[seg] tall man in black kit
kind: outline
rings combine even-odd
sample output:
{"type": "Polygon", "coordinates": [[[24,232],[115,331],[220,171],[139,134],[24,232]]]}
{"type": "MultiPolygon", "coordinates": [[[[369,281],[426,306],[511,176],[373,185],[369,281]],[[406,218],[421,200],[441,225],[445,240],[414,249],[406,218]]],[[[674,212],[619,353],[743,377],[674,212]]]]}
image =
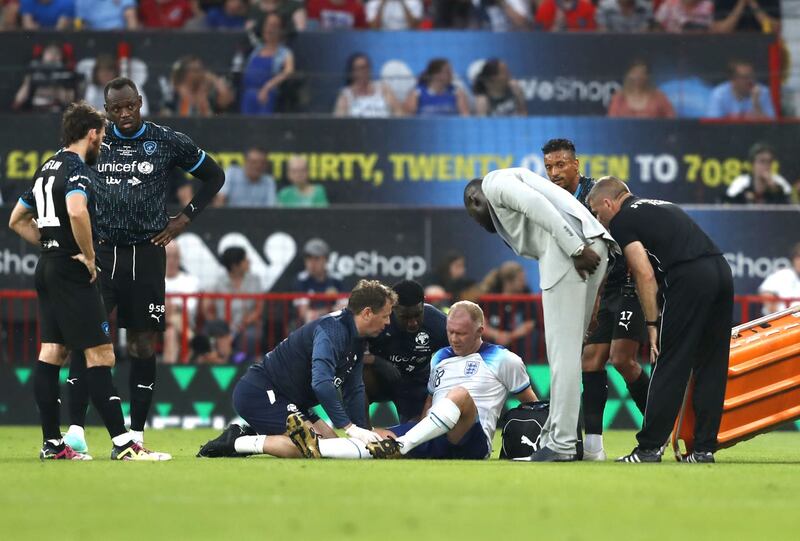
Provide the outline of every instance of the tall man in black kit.
{"type": "Polygon", "coordinates": [[[714,462],[726,384],[733,308],[733,281],[730,267],[717,246],[684,211],[672,203],[634,197],[623,182],[613,177],[606,177],[597,181],[588,198],[591,209],[611,233],[622,249],[635,280],[646,321],[653,369],[642,430],[637,434],[638,446],[618,462],[661,462],[660,448],[666,443],[673,426],[692,372],[695,379],[692,400],[696,414],[695,449],[685,460],[689,462],[714,462]],[[662,297],[659,317],[658,292],[662,297]]]}
{"type": "MultiPolygon", "coordinates": [[[[609,265],[609,271],[600,297],[595,320],[587,335],[582,352],[582,401],[585,432],[583,460],[606,460],[602,437],[604,411],[608,396],[608,381],[606,365],[609,361],[623,377],[632,398],[640,411],[644,413],[649,383],[649,379],[637,360],[637,352],[641,343],[647,342],[643,313],[624,256],[618,254],[609,265]]],[[[580,175],[574,143],[566,139],[551,139],[542,148],[545,168],[549,179],[555,184],[571,193],[588,209],[587,197],[595,183],[594,179],[580,175]]]]}
{"type": "MultiPolygon", "coordinates": [[[[143,446],[145,424],[153,398],[156,370],[154,350],[158,335],[165,330],[165,246],[184,230],[212,199],[224,183],[224,173],[217,163],[184,134],[141,119],[142,99],[135,84],[128,78],[117,78],[108,83],[105,89],[105,107],[109,121],[96,167],[96,196],[93,214],[97,245],[97,265],[106,309],[110,314],[116,307],[118,326],[127,329],[127,347],[131,362],[129,386],[131,406],[131,437],[143,446]],[[168,217],[166,206],[170,175],[174,168],[180,168],[202,181],[202,187],[191,202],[176,216],[168,217]]],[[[83,430],[88,396],[84,375],[85,361],[81,358],[73,358],[70,371],[70,428],[65,439],[77,452],[85,452],[86,446],[83,430]]]]}

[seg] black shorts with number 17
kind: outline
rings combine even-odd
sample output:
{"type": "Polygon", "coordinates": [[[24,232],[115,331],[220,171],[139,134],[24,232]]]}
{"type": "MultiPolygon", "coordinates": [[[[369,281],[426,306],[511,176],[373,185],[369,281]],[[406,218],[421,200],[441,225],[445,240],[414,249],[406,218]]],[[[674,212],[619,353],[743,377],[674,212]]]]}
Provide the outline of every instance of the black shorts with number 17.
{"type": "Polygon", "coordinates": [[[624,295],[620,292],[614,292],[607,295],[605,291],[601,298],[597,318],[597,325],[586,341],[587,344],[608,344],[617,339],[627,339],[647,343],[647,335],[644,314],[638,298],[635,293],[624,295]]]}
{"type": "Polygon", "coordinates": [[[165,285],[166,263],[165,249],[148,242],[130,246],[117,246],[100,244],[96,250],[98,273],[104,302],[109,314],[116,308],[118,327],[136,331],[154,331],[163,332],[165,328],[165,285]]]}

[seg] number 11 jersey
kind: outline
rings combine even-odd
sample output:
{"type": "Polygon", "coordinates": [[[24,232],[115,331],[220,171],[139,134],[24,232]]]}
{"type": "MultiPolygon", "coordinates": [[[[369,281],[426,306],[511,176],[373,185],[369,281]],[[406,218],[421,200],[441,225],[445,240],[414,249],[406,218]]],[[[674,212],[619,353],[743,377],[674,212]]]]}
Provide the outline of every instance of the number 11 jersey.
{"type": "MultiPolygon", "coordinates": [[[[73,235],[66,203],[67,198],[74,195],[86,197],[88,201],[92,192],[92,171],[75,152],[61,150],[43,163],[34,175],[32,185],[20,198],[20,203],[33,212],[41,235],[42,254],[63,255],[72,256],[81,253],[73,235]]],[[[87,202],[91,209],[91,201],[87,202]]]]}

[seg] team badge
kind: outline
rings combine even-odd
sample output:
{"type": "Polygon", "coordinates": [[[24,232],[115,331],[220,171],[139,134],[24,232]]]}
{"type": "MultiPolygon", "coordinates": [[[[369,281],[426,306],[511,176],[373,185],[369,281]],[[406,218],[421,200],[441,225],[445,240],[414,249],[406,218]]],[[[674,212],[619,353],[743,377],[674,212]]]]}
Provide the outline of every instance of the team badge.
{"type": "Polygon", "coordinates": [[[153,141],[147,141],[143,143],[143,148],[145,152],[148,156],[154,154],[157,148],[157,144],[153,141]]]}
{"type": "Polygon", "coordinates": [[[154,168],[152,163],[145,161],[137,163],[137,168],[140,174],[150,174],[153,170],[154,168]]]}
{"type": "Polygon", "coordinates": [[[109,336],[110,334],[110,327],[108,322],[106,321],[104,321],[101,325],[102,330],[106,336],[109,336]]]}
{"type": "Polygon", "coordinates": [[[468,361],[465,366],[464,373],[465,376],[471,376],[477,373],[478,369],[479,366],[477,361],[468,361]]]}
{"type": "Polygon", "coordinates": [[[299,411],[296,405],[292,403],[289,403],[286,408],[288,412],[292,413],[296,413],[299,411]]]}
{"type": "Polygon", "coordinates": [[[422,331],[417,334],[415,338],[415,341],[418,346],[425,346],[429,344],[430,338],[429,334],[426,332],[422,331]]]}

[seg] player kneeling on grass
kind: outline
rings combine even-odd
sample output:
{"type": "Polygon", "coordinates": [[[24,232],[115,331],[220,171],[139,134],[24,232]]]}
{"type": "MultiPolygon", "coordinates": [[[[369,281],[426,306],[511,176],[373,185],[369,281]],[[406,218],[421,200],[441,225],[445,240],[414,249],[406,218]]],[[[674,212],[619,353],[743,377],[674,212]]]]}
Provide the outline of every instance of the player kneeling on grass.
{"type": "MultiPolygon", "coordinates": [[[[347,435],[365,444],[380,440],[382,436],[370,430],[366,414],[366,400],[362,375],[363,366],[364,338],[378,336],[388,324],[397,296],[390,288],[377,281],[361,280],[351,292],[347,308],[324,316],[303,326],[292,333],[274,349],[253,365],[236,385],[233,395],[234,409],[249,424],[247,428],[233,424],[218,437],[202,446],[197,456],[207,458],[264,454],[287,458],[302,456],[285,434],[287,418],[292,413],[309,410],[318,404],[322,406],[336,427],[344,429],[347,435]]],[[[336,434],[322,420],[314,419],[317,431],[326,437],[335,438],[336,434]]]]}
{"type": "Polygon", "coordinates": [[[35,400],[39,410],[44,440],[40,459],[92,460],[88,454],[76,452],[62,440],[60,424],[59,370],[66,360],[70,348],[85,353],[88,369],[87,373],[88,392],[112,439],[111,459],[120,460],[159,460],[162,455],[145,451],[125,429],[120,399],[112,381],[111,369],[115,362],[105,307],[98,286],[89,207],[93,192],[91,167],[97,160],[105,129],[105,116],[84,102],[70,106],[63,115],[62,126],[63,149],[48,159],[36,172],[30,188],[22,195],[11,214],[9,227],[25,240],[41,247],[35,278],[39,304],[42,343],[33,378],[35,400]]]}
{"type": "Polygon", "coordinates": [[[477,304],[462,300],[451,307],[447,321],[447,333],[450,346],[438,351],[432,358],[428,390],[429,394],[422,419],[389,428],[389,438],[376,442],[365,443],[356,439],[320,439],[302,420],[299,414],[289,416],[287,423],[290,438],[305,457],[354,458],[398,458],[406,455],[413,458],[457,459],[485,459],[491,455],[493,437],[499,416],[509,393],[524,403],[538,400],[531,388],[529,377],[520,357],[500,346],[483,342],[481,338],[484,327],[484,314],[477,304]]]}

